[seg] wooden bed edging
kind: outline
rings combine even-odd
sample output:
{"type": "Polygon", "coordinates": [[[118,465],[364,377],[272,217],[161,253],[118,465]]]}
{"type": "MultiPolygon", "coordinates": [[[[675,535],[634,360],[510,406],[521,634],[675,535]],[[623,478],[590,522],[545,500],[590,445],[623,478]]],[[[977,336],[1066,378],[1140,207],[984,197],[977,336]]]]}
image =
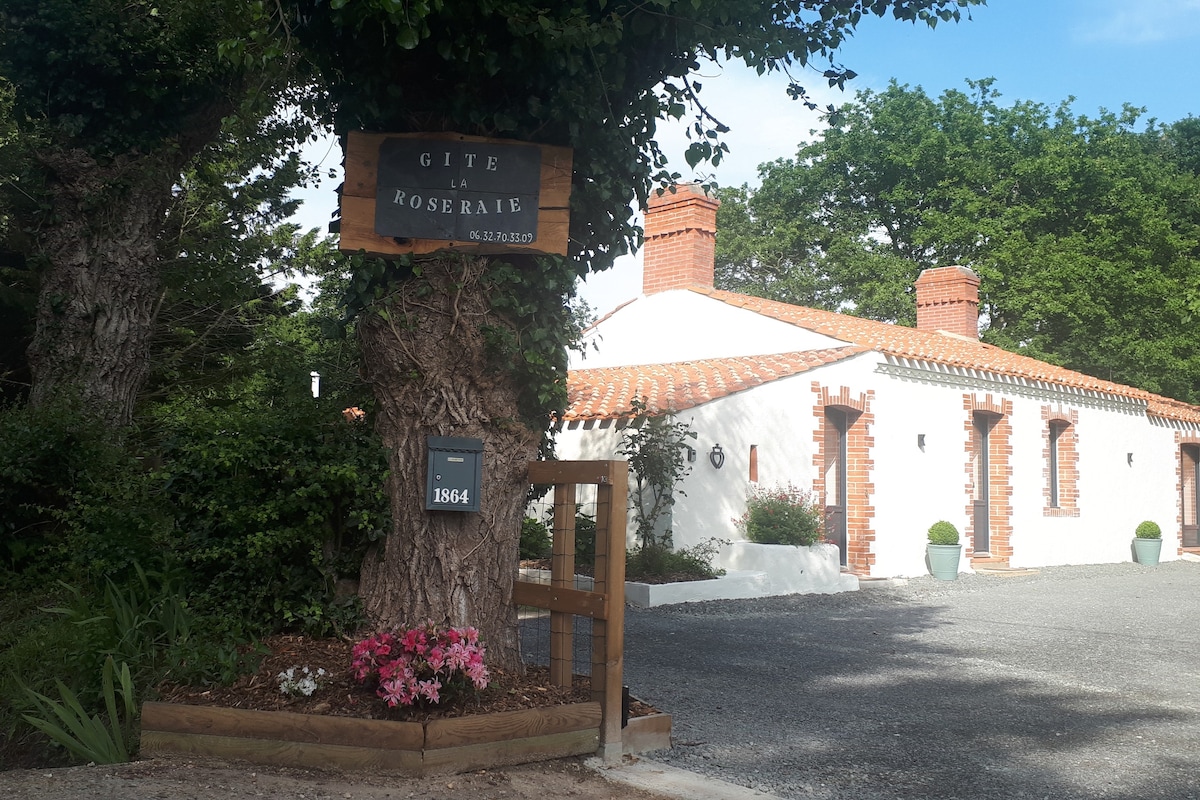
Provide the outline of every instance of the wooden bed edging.
{"type": "Polygon", "coordinates": [[[599,748],[601,705],[593,702],[436,720],[420,723],[146,702],[141,711],[141,752],[146,755],[167,754],[199,755],[284,766],[397,771],[417,775],[458,772],[593,753],[599,748]]]}
{"type": "Polygon", "coordinates": [[[671,747],[672,718],[668,713],[657,713],[646,716],[629,718],[625,727],[622,731],[623,752],[627,754],[640,754],[671,747]]]}

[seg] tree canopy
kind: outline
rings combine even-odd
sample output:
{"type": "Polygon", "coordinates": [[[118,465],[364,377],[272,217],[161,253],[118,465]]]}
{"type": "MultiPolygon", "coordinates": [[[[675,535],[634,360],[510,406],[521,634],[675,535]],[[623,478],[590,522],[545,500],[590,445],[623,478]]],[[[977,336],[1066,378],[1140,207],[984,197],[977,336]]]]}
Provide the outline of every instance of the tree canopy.
{"type": "Polygon", "coordinates": [[[704,60],[740,60],[760,72],[796,69],[791,94],[806,102],[805,75],[839,86],[854,74],[834,61],[836,49],[870,14],[926,24],[955,20],[977,0],[571,0],[547,4],[520,0],[8,0],[0,10],[0,74],[12,84],[11,106],[28,180],[4,182],[0,204],[14,212],[5,246],[15,263],[38,276],[38,300],[30,353],[32,405],[73,393],[115,428],[129,424],[149,375],[162,387],[196,372],[183,358],[151,373],[156,331],[181,340],[229,315],[207,313],[198,326],[163,313],[165,295],[182,311],[228,307],[220,293],[174,283],[179,270],[227,276],[253,304],[254,289],[237,263],[294,247],[259,237],[239,238],[239,215],[274,205],[253,202],[255,169],[280,158],[304,130],[269,127],[288,105],[341,134],[357,128],[380,133],[451,132],[570,147],[574,150],[569,257],[482,258],[467,252],[385,261],[358,256],[346,259],[348,306],[361,313],[354,327],[377,404],[375,425],[389,453],[390,530],[364,559],[362,591],[366,612],[380,625],[428,617],[483,628],[498,664],[519,663],[510,593],[529,471],[551,414],[563,405],[571,297],[578,274],[603,269],[640,242],[628,209],[676,178],[655,139],[658,121],[692,115],[689,162],[721,159],[723,125],[703,105],[695,72],[704,60]],[[422,503],[426,436],[482,438],[488,465],[479,514],[429,513],[422,503]],[[257,156],[244,145],[256,130],[268,147],[257,156]],[[241,168],[245,192],[223,192],[241,168]],[[213,248],[215,239],[240,242],[213,248]]]}
{"type": "Polygon", "coordinates": [[[1200,179],[1196,167],[1198,119],[1138,125],[1142,112],[1132,107],[1091,117],[1072,114],[1069,101],[1053,109],[1023,100],[1003,106],[991,80],[968,81],[969,92],[952,90],[933,100],[920,89],[893,83],[883,92],[864,91],[828,118],[830,125],[819,140],[800,146],[796,156],[760,166],[760,187],[725,190],[718,216],[718,285],[724,288],[910,325],[916,320],[911,286],[922,269],[958,263],[979,273],[983,340],[1089,374],[1194,402],[1200,399],[1200,331],[1194,324],[1200,298],[1200,179]]]}

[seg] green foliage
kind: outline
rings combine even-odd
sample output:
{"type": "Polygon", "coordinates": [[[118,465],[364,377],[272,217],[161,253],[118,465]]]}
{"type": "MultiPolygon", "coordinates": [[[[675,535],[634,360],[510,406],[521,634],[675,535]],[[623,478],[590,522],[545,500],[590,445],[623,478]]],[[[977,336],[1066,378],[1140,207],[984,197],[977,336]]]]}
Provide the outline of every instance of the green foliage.
{"type": "Polygon", "coordinates": [[[789,483],[769,488],[756,485],[748,492],[746,512],[735,521],[749,541],[762,544],[781,544],[799,546],[809,546],[821,540],[824,533],[824,519],[821,507],[810,492],[789,483]]]}
{"type": "Polygon", "coordinates": [[[627,414],[635,421],[621,432],[621,443],[616,452],[628,459],[629,469],[634,478],[630,493],[630,503],[636,526],[636,537],[642,547],[670,543],[671,530],[662,525],[665,516],[676,501],[676,492],[683,495],[676,487],[692,470],[685,456],[690,447],[686,442],[697,437],[688,424],[675,421],[671,413],[650,416],[646,400],[634,400],[632,410],[627,414]]]}
{"type": "Polygon", "coordinates": [[[1162,535],[1161,528],[1157,523],[1148,520],[1139,523],[1135,531],[1136,538],[1147,539],[1160,539],[1162,535]]]}
{"type": "Polygon", "coordinates": [[[114,658],[124,664],[132,664],[137,672],[155,672],[161,653],[190,637],[192,621],[191,614],[182,596],[180,576],[148,572],[135,563],[135,577],[120,586],[111,579],[105,579],[103,591],[97,599],[80,588],[60,581],[68,599],[66,605],[43,609],[50,613],[60,615],[77,629],[77,635],[70,651],[82,670],[94,668],[99,665],[86,663],[88,659],[114,658]]]}
{"type": "MultiPolygon", "coordinates": [[[[854,74],[834,64],[831,56],[866,14],[934,24],[939,20],[954,20],[975,0],[916,0],[912,2],[769,4],[746,0],[719,3],[665,2],[650,5],[624,0],[599,4],[578,0],[550,4],[508,0],[480,3],[446,2],[394,3],[387,0],[361,0],[351,3],[299,4],[304,16],[290,31],[320,70],[336,112],[336,130],[442,130],[560,144],[575,148],[570,239],[581,271],[603,269],[641,241],[625,210],[633,201],[642,207],[655,184],[665,186],[676,180],[655,138],[657,120],[693,115],[686,161],[718,163],[726,150],[719,135],[728,129],[700,104],[701,84],[691,79],[703,63],[736,57],[762,73],[827,62],[826,81],[835,86],[854,74]],[[397,82],[396,75],[420,76],[397,82]]],[[[791,95],[806,100],[804,88],[793,83],[791,95]]]]}
{"type": "Polygon", "coordinates": [[[235,0],[167,0],[124,2],[113,0],[7,0],[3,9],[0,43],[0,72],[17,87],[16,110],[23,120],[43,120],[54,137],[84,143],[95,155],[109,155],[131,151],[153,151],[205,122],[198,113],[213,107],[227,113],[237,106],[236,93],[249,75],[243,67],[219,56],[219,46],[224,39],[242,35],[255,23],[254,4],[235,0]]]}
{"type": "Polygon", "coordinates": [[[594,564],[595,558],[597,527],[595,517],[578,510],[575,519],[575,555],[578,564],[594,564]]]}
{"type": "Polygon", "coordinates": [[[176,405],[159,422],[164,441],[160,474],[164,491],[176,509],[174,546],[196,589],[191,598],[203,612],[217,612],[251,625],[299,627],[311,633],[323,633],[353,617],[352,607],[339,617],[331,602],[338,577],[356,577],[363,552],[386,528],[386,501],[381,490],[387,462],[376,438],[365,424],[344,420],[339,410],[309,398],[282,399],[273,407],[176,405]]]}
{"type": "Polygon", "coordinates": [[[1074,115],[1065,103],[1054,109],[1024,100],[1001,106],[991,80],[968,81],[970,92],[948,91],[935,100],[916,89],[893,84],[883,92],[864,91],[829,118],[830,126],[819,140],[799,148],[797,156],[760,166],[761,187],[722,191],[718,213],[717,284],[722,288],[908,325],[916,323],[912,285],[922,269],[953,264],[969,265],[980,277],[980,314],[986,342],[1089,374],[1192,402],[1200,398],[1200,328],[1193,324],[1200,304],[1200,179],[1195,167],[1197,127],[1185,121],[1136,129],[1140,111],[1103,112],[1095,118],[1074,115]]]}
{"type": "Polygon", "coordinates": [[[13,749],[36,747],[27,731],[39,731],[80,759],[98,761],[126,760],[132,748],[132,726],[140,700],[164,679],[192,683],[230,682],[254,667],[258,652],[230,633],[224,620],[197,616],[183,594],[183,573],[148,570],[137,565],[122,583],[107,578],[99,588],[57,582],[57,595],[33,594],[29,603],[6,602],[0,608],[0,621],[6,633],[0,643],[0,727],[13,749]],[[50,605],[38,608],[36,602],[49,600],[50,605]],[[118,711],[118,697],[125,710],[118,711]]]}
{"type": "Polygon", "coordinates": [[[525,517],[522,524],[519,546],[519,555],[522,560],[535,560],[545,558],[551,554],[552,546],[551,536],[545,524],[533,517],[525,517]]]}
{"type": "Polygon", "coordinates": [[[722,545],[728,545],[728,541],[711,538],[689,548],[672,549],[669,541],[643,545],[626,553],[626,579],[634,581],[656,583],[712,579],[724,574],[724,570],[714,568],[712,562],[722,545]]]}
{"type": "MultiPolygon", "coordinates": [[[[829,61],[823,77],[833,86],[854,75],[833,62],[833,53],[865,15],[885,16],[934,25],[940,20],[954,20],[976,0],[884,0],[872,3],[765,4],[752,0],[719,3],[665,2],[647,6],[641,2],[574,0],[549,4],[517,0],[394,3],[389,0],[326,3],[288,2],[280,6],[297,17],[288,32],[319,72],[330,101],[327,119],[338,133],[359,129],[398,132],[449,131],[572,147],[573,159],[568,258],[500,258],[490,264],[488,298],[503,321],[486,327],[496,367],[514,377],[522,392],[515,415],[533,430],[544,431],[546,418],[565,407],[565,348],[573,344],[577,330],[566,306],[578,276],[605,269],[641,244],[641,232],[627,212],[632,204],[643,208],[652,191],[663,191],[678,179],[655,136],[657,121],[692,116],[684,158],[690,165],[719,164],[727,149],[720,136],[729,129],[701,103],[701,84],[691,78],[705,64],[736,57],[763,73],[829,61]]],[[[351,312],[381,298],[390,280],[419,279],[418,259],[400,259],[393,266],[366,257],[352,259],[351,312]]],[[[793,82],[789,94],[807,102],[805,88],[793,82]]]]}
{"type": "MultiPolygon", "coordinates": [[[[36,409],[12,406],[0,410],[0,586],[24,572],[53,571],[62,553],[63,536],[70,527],[70,509],[80,503],[107,504],[119,486],[135,480],[140,469],[122,436],[63,402],[36,409]]],[[[111,543],[129,556],[144,553],[148,532],[124,527],[111,543]]],[[[127,503],[108,508],[114,520],[130,508],[127,503]]],[[[128,559],[114,556],[110,563],[128,563],[128,559]]]]}
{"type": "Polygon", "coordinates": [[[107,714],[107,722],[99,715],[90,716],[72,691],[60,679],[56,683],[61,700],[56,700],[27,688],[27,693],[36,706],[39,713],[23,715],[25,720],[70,752],[80,761],[102,764],[122,763],[129,760],[134,736],[133,727],[137,712],[134,689],[128,665],[121,663],[119,673],[111,657],[105,659],[102,674],[103,697],[107,714]],[[119,675],[119,687],[114,680],[114,675],[119,675]],[[121,701],[121,709],[117,703],[118,693],[121,701]]]}
{"type": "MultiPolygon", "coordinates": [[[[84,585],[110,577],[119,585],[134,579],[134,564],[170,560],[185,576],[180,592],[200,615],[237,638],[247,630],[289,627],[319,633],[353,625],[359,614],[356,598],[338,600],[335,591],[338,577],[356,578],[362,551],[386,528],[387,506],[382,491],[386,456],[368,425],[344,420],[341,409],[359,403],[365,392],[356,375],[355,354],[350,342],[324,340],[319,331],[326,317],[305,314],[275,319],[260,328],[252,345],[238,355],[239,365],[203,392],[183,393],[150,409],[150,417],[137,429],[116,434],[69,408],[10,409],[0,414],[0,522],[7,535],[0,539],[0,580],[23,585],[63,574],[84,585]],[[323,374],[321,399],[310,397],[308,372],[315,367],[323,374]]],[[[229,647],[219,637],[214,644],[191,644],[190,664],[229,659],[229,647]]]]}
{"type": "Polygon", "coordinates": [[[928,529],[928,537],[929,543],[936,545],[957,545],[959,542],[959,533],[956,527],[951,523],[945,520],[936,522],[928,529]]]}

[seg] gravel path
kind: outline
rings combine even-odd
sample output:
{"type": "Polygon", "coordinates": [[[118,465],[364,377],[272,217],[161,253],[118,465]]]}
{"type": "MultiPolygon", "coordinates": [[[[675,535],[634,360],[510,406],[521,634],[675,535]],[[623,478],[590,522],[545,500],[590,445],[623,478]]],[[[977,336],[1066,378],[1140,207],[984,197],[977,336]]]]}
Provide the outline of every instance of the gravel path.
{"type": "Polygon", "coordinates": [[[789,798],[1128,798],[1200,798],[1200,563],[1175,560],[1153,568],[1130,564],[1047,568],[1032,576],[965,576],[943,583],[929,578],[838,595],[811,595],[627,610],[626,680],[635,694],[673,714],[675,746],[653,756],[669,764],[789,798]]]}

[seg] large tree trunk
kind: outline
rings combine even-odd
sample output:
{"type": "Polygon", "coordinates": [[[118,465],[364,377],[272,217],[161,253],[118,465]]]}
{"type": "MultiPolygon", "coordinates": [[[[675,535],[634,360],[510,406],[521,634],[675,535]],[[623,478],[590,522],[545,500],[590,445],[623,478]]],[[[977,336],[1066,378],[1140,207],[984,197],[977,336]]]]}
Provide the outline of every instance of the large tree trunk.
{"type": "Polygon", "coordinates": [[[377,626],[390,626],[427,620],[479,627],[487,645],[489,662],[508,669],[521,667],[515,609],[510,600],[518,562],[519,535],[528,486],[527,463],[536,458],[540,432],[530,429],[518,419],[518,387],[507,369],[490,361],[486,330],[512,327],[492,311],[481,279],[487,266],[484,259],[448,255],[422,262],[419,275],[395,285],[393,293],[364,312],[358,324],[365,371],[379,404],[377,428],[390,452],[390,473],[387,484],[393,517],[390,535],[365,557],[361,578],[361,593],[367,614],[377,626]],[[480,512],[425,511],[426,441],[429,435],[478,438],[484,442],[480,512]]]}
{"type": "Polygon", "coordinates": [[[49,177],[55,208],[39,233],[38,246],[43,263],[34,336],[27,353],[33,378],[30,401],[35,407],[62,396],[80,397],[88,410],[115,427],[130,424],[136,399],[147,373],[149,345],[160,288],[157,239],[181,164],[180,157],[123,156],[103,165],[81,150],[62,150],[38,155],[49,177]]]}

